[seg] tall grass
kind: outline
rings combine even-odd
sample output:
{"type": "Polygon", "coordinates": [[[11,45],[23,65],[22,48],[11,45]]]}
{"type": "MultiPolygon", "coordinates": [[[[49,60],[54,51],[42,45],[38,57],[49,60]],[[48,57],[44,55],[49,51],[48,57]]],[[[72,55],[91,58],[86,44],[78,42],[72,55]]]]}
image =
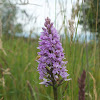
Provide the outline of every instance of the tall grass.
{"type": "MultiPolygon", "coordinates": [[[[27,80],[29,81],[33,89],[35,100],[53,100],[53,91],[51,87],[48,87],[48,88],[42,85],[39,85],[40,80],[39,79],[39,75],[37,71],[37,65],[38,67],[36,60],[38,49],[37,51],[38,44],[37,40],[29,40],[21,38],[14,38],[13,41],[11,37],[7,40],[6,41],[4,35],[2,39],[3,41],[3,45],[7,54],[7,56],[6,57],[2,51],[0,51],[0,62],[5,70],[8,68],[10,69],[10,75],[8,74],[4,74],[5,83],[5,87],[4,88],[1,84],[0,87],[0,98],[2,97],[6,98],[3,100],[27,100],[25,99],[31,100],[31,95],[29,89],[27,85],[27,80]]],[[[68,62],[67,66],[70,76],[72,79],[68,84],[67,89],[66,89],[64,94],[62,96],[63,91],[65,88],[67,84],[67,82],[62,86],[59,89],[59,98],[61,98],[61,100],[67,100],[65,99],[69,98],[69,100],[78,100],[78,79],[83,69],[86,69],[86,55],[85,44],[83,43],[80,44],[79,42],[73,42],[71,46],[69,41],[65,39],[62,40],[67,42],[63,42],[63,46],[66,57],[68,62]]],[[[97,69],[95,74],[95,70],[93,66],[94,65],[93,61],[94,61],[93,53],[94,49],[93,42],[92,44],[88,43],[88,56],[89,62],[88,62],[90,66],[89,67],[89,72],[91,72],[95,80],[97,94],[99,97],[99,90],[100,92],[99,84],[100,74],[100,70],[98,69],[97,69]]],[[[95,100],[94,97],[93,83],[92,78],[89,82],[90,88],[89,87],[89,92],[92,97],[93,100],[95,100]]],[[[87,92],[87,82],[86,85],[86,94],[87,92]]],[[[98,51],[95,54],[98,55],[98,51]]],[[[87,98],[89,95],[90,94],[87,94],[87,98]]],[[[98,60],[95,61],[97,61],[98,64],[98,60]]],[[[98,58],[96,55],[97,58],[97,60],[98,58]]],[[[97,66],[99,69],[98,65],[97,66]]]]}

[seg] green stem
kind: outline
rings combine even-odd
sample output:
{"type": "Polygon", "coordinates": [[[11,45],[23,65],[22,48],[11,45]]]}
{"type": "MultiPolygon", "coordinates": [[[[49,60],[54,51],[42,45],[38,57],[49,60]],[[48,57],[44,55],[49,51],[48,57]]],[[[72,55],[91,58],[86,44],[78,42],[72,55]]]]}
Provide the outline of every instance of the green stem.
{"type": "Polygon", "coordinates": [[[58,100],[57,89],[57,87],[53,87],[54,99],[54,100],[58,100]]]}

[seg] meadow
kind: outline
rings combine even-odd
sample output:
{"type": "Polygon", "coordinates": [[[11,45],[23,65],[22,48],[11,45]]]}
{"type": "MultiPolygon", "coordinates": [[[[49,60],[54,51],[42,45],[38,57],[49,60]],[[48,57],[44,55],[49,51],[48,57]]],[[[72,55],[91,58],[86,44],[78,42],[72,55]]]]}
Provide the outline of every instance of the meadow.
{"type": "Polygon", "coordinates": [[[51,86],[46,87],[45,85],[39,84],[43,80],[39,80],[39,74],[37,70],[38,64],[37,62],[39,49],[36,48],[39,46],[40,29],[41,30],[46,17],[48,16],[54,24],[61,38],[60,38],[65,55],[66,61],[68,61],[66,67],[69,74],[68,78],[71,78],[71,80],[64,82],[58,89],[58,100],[79,100],[79,85],[78,81],[84,69],[86,71],[85,88],[85,100],[100,100],[100,14],[99,16],[100,10],[100,0],[44,0],[1,0],[0,3],[0,59],[0,100],[54,100],[53,89],[51,86]],[[32,33],[36,33],[36,37],[34,38],[31,37],[32,33]],[[26,32],[27,38],[21,36],[26,32]],[[20,33],[17,36],[16,33],[20,33]],[[28,37],[27,32],[29,35],[28,37]],[[81,37],[84,36],[85,38],[81,37]],[[91,38],[88,37],[91,36],[91,38]]]}
{"type": "MultiPolygon", "coordinates": [[[[23,36],[23,38],[11,37],[10,35],[9,39],[7,36],[3,35],[2,37],[3,47],[6,53],[4,53],[1,49],[0,52],[0,100],[53,100],[53,91],[52,87],[45,87],[44,85],[40,85],[39,74],[37,71],[38,64],[36,61],[37,53],[39,50],[37,49],[38,45],[38,39],[40,38],[34,39],[29,38],[25,39],[23,36]],[[31,91],[31,88],[32,89],[34,90],[31,91]]],[[[71,78],[71,80],[67,82],[65,82],[62,86],[58,88],[59,93],[58,91],[59,100],[78,100],[78,90],[79,92],[78,83],[78,79],[80,76],[84,68],[85,71],[86,69],[86,79],[85,92],[86,100],[100,100],[100,69],[99,62],[100,64],[99,57],[99,49],[98,45],[96,46],[95,45],[95,41],[93,41],[86,43],[84,40],[81,44],[78,39],[75,41],[73,40],[70,44],[69,38],[66,36],[65,38],[61,40],[63,48],[64,48],[65,57],[68,62],[67,67],[69,75],[70,74],[69,78],[71,78]],[[86,46],[88,49],[88,51],[86,51],[86,46]]]]}

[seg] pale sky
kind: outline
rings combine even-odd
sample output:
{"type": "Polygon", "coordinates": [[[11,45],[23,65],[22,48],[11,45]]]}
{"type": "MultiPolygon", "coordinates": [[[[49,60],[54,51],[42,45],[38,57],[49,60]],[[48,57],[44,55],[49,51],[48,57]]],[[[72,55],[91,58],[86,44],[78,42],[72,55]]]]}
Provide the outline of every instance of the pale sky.
{"type": "MultiPolygon", "coordinates": [[[[66,19],[67,21],[71,19],[71,15],[72,5],[76,3],[77,0],[58,0],[54,1],[56,0],[33,0],[29,0],[29,3],[36,4],[40,5],[41,6],[31,5],[19,5],[20,9],[22,9],[26,11],[30,17],[30,19],[25,16],[26,15],[18,14],[17,18],[18,16],[18,22],[23,23],[24,28],[24,32],[28,32],[32,29],[35,32],[39,34],[40,34],[41,30],[42,26],[43,28],[45,18],[48,16],[54,24],[55,26],[55,16],[56,18],[56,26],[57,30],[59,30],[61,26],[63,21],[63,17],[64,15],[62,16],[60,12],[61,12],[61,8],[62,10],[66,10],[65,17],[66,15],[66,19]],[[59,1],[60,1],[60,2],[63,6],[62,8],[59,4],[59,1]],[[56,7],[56,12],[55,9],[55,5],[56,7]],[[35,19],[36,17],[36,21],[35,23],[35,19]],[[54,4],[56,3],[56,5],[54,4]]],[[[77,22],[77,19],[75,19],[75,22],[77,22]]],[[[68,24],[67,22],[66,25],[68,24]]],[[[80,27],[79,30],[80,32],[80,27]]],[[[62,32],[63,34],[63,29],[62,32]]],[[[21,0],[23,1],[25,0],[21,0]]]]}

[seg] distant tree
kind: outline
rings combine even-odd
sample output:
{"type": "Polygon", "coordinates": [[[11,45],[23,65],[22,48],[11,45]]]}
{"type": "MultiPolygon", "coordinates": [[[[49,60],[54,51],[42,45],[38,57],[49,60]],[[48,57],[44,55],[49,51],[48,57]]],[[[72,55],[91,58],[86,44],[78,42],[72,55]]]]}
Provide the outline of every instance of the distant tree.
{"type": "Polygon", "coordinates": [[[77,9],[73,8],[72,12],[77,12],[75,13],[74,13],[74,17],[78,15],[78,13],[82,12],[81,13],[79,21],[79,24],[84,24],[84,17],[83,19],[84,13],[83,14],[84,10],[85,8],[85,13],[86,19],[85,19],[87,23],[88,28],[86,29],[88,29],[93,33],[95,33],[97,31],[97,36],[96,34],[98,40],[99,37],[100,39],[100,0],[83,0],[86,2],[83,2],[80,6],[78,2],[80,1],[78,0],[77,5],[76,3],[77,8],[76,6],[77,9]],[[98,19],[97,16],[97,7],[98,9],[98,19]],[[97,21],[97,30],[96,29],[96,19],[97,21]]]}
{"type": "Polygon", "coordinates": [[[9,2],[6,0],[2,0],[2,6],[0,7],[1,11],[1,15],[2,23],[3,33],[6,34],[13,34],[13,36],[16,32],[21,33],[22,31],[22,25],[19,23],[17,23],[17,17],[16,16],[19,10],[19,8],[15,5],[13,3],[9,2]]]}

